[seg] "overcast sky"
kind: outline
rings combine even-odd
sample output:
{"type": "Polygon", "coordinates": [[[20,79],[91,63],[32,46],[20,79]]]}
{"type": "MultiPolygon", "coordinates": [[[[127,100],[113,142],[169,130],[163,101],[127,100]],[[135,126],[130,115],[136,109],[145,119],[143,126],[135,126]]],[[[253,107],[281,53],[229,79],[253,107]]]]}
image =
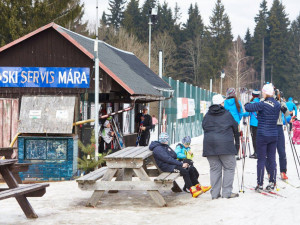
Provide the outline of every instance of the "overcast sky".
{"type": "MultiPolygon", "coordinates": [[[[228,15],[229,15],[232,26],[232,31],[235,38],[240,34],[243,38],[246,32],[247,27],[249,27],[252,34],[255,25],[254,18],[259,10],[259,6],[262,0],[222,0],[222,2],[228,15]]],[[[205,25],[208,25],[210,16],[215,5],[216,0],[165,0],[171,8],[174,9],[176,1],[181,9],[180,11],[182,15],[181,20],[183,22],[187,21],[188,14],[187,14],[190,4],[197,2],[199,7],[202,18],[204,21],[205,25]]],[[[282,1],[286,8],[286,13],[288,14],[291,21],[295,19],[300,13],[300,0],[282,0],[282,1]]],[[[85,11],[84,20],[88,20],[91,24],[95,24],[96,19],[96,0],[80,0],[85,3],[85,11]]],[[[98,0],[99,4],[99,18],[100,18],[104,10],[107,12],[109,0],[98,0]]],[[[267,0],[268,4],[268,8],[270,8],[272,4],[273,0],[267,0]]],[[[144,0],[140,0],[140,6],[143,4],[144,0]]],[[[160,0],[161,4],[164,0],[160,0]]]]}

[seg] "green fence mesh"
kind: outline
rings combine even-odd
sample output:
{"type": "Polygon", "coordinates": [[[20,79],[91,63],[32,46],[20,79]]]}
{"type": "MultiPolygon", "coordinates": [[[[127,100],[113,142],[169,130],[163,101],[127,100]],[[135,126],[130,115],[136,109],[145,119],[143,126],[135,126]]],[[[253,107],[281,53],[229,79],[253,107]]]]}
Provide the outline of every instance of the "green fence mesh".
{"type": "MultiPolygon", "coordinates": [[[[164,101],[162,105],[163,109],[165,113],[166,121],[166,131],[170,137],[170,144],[180,142],[183,137],[186,136],[196,137],[202,134],[202,127],[203,113],[201,113],[201,108],[200,101],[205,101],[209,103],[211,102],[212,98],[216,93],[213,93],[207,90],[194,86],[190,84],[181,82],[173,79],[169,77],[162,77],[172,88],[174,90],[174,94],[172,99],[164,101]],[[194,99],[195,105],[195,115],[187,118],[181,119],[177,119],[177,98],[187,98],[194,99]]],[[[164,95],[167,97],[168,93],[164,95]]]]}

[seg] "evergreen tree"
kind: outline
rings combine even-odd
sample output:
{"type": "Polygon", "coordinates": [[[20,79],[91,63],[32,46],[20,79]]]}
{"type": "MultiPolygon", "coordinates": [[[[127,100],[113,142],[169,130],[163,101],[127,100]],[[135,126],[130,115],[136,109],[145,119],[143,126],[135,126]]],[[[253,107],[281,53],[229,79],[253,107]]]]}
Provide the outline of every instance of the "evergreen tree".
{"type": "Polygon", "coordinates": [[[252,39],[251,35],[250,30],[248,27],[246,33],[244,40],[244,46],[246,51],[246,55],[248,56],[252,56],[251,45],[251,41],[252,39]]]}
{"type": "Polygon", "coordinates": [[[102,27],[106,27],[107,25],[107,20],[105,11],[103,11],[100,22],[101,26],[102,27]]]}
{"type": "Polygon", "coordinates": [[[119,29],[120,26],[124,16],[124,12],[126,1],[127,0],[110,0],[109,3],[109,8],[110,14],[106,15],[108,16],[107,20],[109,25],[115,28],[115,29],[119,29]]]}
{"type": "MultiPolygon", "coordinates": [[[[156,5],[156,0],[145,0],[145,1],[142,7],[141,13],[140,28],[138,37],[140,41],[144,42],[148,42],[148,37],[149,31],[148,26],[149,28],[148,22],[149,24],[149,10],[155,7],[156,5]]],[[[155,31],[155,25],[156,24],[152,25],[152,30],[155,31]]]]}
{"type": "Polygon", "coordinates": [[[174,31],[174,27],[175,21],[173,17],[172,9],[170,8],[166,2],[165,1],[163,5],[158,4],[158,20],[156,25],[155,26],[155,31],[158,32],[162,33],[163,32],[173,33],[174,31]]]}
{"type": "Polygon", "coordinates": [[[286,97],[289,96],[293,96],[295,99],[296,97],[299,102],[300,96],[299,90],[300,88],[300,15],[292,22],[291,27],[289,33],[290,38],[289,39],[290,46],[289,51],[290,55],[289,53],[290,70],[289,72],[290,76],[288,80],[289,86],[287,90],[286,91],[286,97]]]}
{"type": "Polygon", "coordinates": [[[126,31],[133,35],[138,36],[140,28],[141,15],[139,7],[139,0],[131,0],[128,4],[126,9],[124,12],[124,18],[122,22],[122,26],[126,29],[126,31]]]}
{"type": "Polygon", "coordinates": [[[255,26],[253,38],[251,48],[251,52],[254,57],[254,65],[256,70],[259,71],[261,70],[262,52],[262,42],[264,39],[265,51],[265,57],[267,60],[268,56],[267,52],[269,44],[268,33],[268,26],[267,21],[269,13],[267,7],[267,1],[263,0],[260,5],[260,9],[258,14],[255,18],[256,26],[255,26]]]}
{"type": "Polygon", "coordinates": [[[21,1],[15,0],[2,0],[0,3],[0,13],[1,11],[0,22],[1,26],[0,29],[0,40],[1,46],[12,41],[36,29],[53,21],[58,24],[74,31],[86,32],[86,27],[87,23],[83,24],[81,20],[83,14],[84,8],[84,4],[80,3],[80,0],[33,0],[25,0],[21,1]]]}
{"type": "Polygon", "coordinates": [[[188,14],[189,16],[186,24],[184,24],[185,30],[184,35],[185,33],[185,38],[188,40],[192,40],[196,38],[199,34],[202,39],[202,37],[204,33],[204,25],[199,10],[197,3],[196,2],[194,8],[192,4],[191,3],[189,10],[188,9],[188,14]]]}
{"type": "Polygon", "coordinates": [[[231,46],[233,37],[231,31],[231,24],[228,16],[225,12],[225,8],[221,1],[222,0],[218,0],[213,10],[213,14],[210,18],[210,25],[206,28],[207,31],[205,35],[205,52],[204,52],[206,59],[202,70],[207,76],[207,82],[210,77],[215,79],[219,76],[220,72],[226,64],[228,59],[227,52],[231,46]]]}
{"type": "Polygon", "coordinates": [[[98,159],[96,162],[95,155],[95,137],[94,132],[93,130],[91,137],[91,144],[89,144],[85,146],[83,144],[79,139],[78,144],[78,146],[80,150],[81,150],[83,155],[82,158],[78,158],[78,168],[83,170],[84,172],[88,173],[92,171],[99,166],[105,162],[104,159],[104,157],[108,154],[100,154],[98,155],[98,159]]]}
{"type": "Polygon", "coordinates": [[[283,88],[287,89],[289,81],[289,74],[287,74],[290,67],[288,59],[289,52],[288,31],[289,21],[285,12],[284,6],[282,4],[279,0],[274,0],[270,12],[268,20],[269,28],[269,40],[270,44],[269,51],[269,62],[273,68],[273,80],[276,86],[276,87],[283,88]]]}

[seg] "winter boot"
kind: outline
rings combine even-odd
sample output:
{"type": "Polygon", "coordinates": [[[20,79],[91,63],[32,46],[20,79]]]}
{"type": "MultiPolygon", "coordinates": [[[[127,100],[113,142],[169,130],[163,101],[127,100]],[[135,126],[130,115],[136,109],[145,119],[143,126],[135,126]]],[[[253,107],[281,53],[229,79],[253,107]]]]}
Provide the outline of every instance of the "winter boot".
{"type": "Polygon", "coordinates": [[[211,188],[211,186],[202,186],[199,184],[198,184],[194,186],[198,189],[196,190],[200,190],[198,191],[202,190],[203,192],[204,193],[210,190],[211,188]]]}
{"type": "Polygon", "coordinates": [[[255,191],[259,193],[263,192],[263,186],[259,185],[257,185],[255,189],[255,191]]]}
{"type": "Polygon", "coordinates": [[[287,180],[288,178],[285,172],[282,172],[281,175],[281,179],[283,180],[287,180]]]}
{"type": "Polygon", "coordinates": [[[250,155],[249,158],[257,159],[257,156],[255,152],[254,154],[250,155]]]}
{"type": "Polygon", "coordinates": [[[230,199],[228,198],[234,198],[239,197],[239,194],[237,193],[231,193],[231,195],[226,198],[230,199]]]}
{"type": "Polygon", "coordinates": [[[266,187],[266,191],[273,191],[275,188],[275,184],[273,182],[269,182],[269,183],[266,187]]]}
{"type": "Polygon", "coordinates": [[[191,193],[193,198],[196,198],[204,192],[201,190],[196,190],[198,189],[194,186],[193,185],[190,189],[190,193],[191,193]]]}

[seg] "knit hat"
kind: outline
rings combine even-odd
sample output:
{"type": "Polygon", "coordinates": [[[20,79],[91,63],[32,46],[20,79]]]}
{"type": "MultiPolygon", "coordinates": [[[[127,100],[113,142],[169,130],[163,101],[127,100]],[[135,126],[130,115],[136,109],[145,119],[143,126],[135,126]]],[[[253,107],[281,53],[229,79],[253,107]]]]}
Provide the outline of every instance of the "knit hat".
{"type": "Polygon", "coordinates": [[[164,132],[160,134],[159,137],[159,142],[162,143],[168,143],[169,139],[169,135],[166,133],[164,132]]]}
{"type": "Polygon", "coordinates": [[[288,101],[293,101],[293,99],[294,98],[290,97],[289,96],[288,101]]]}
{"type": "Polygon", "coordinates": [[[259,97],[260,93],[260,91],[256,89],[252,91],[252,96],[255,97],[259,97]]]}
{"type": "Polygon", "coordinates": [[[226,92],[226,97],[231,97],[236,95],[235,89],[233,88],[228,88],[226,92]]]}
{"type": "Polygon", "coordinates": [[[269,84],[265,84],[262,89],[262,92],[268,95],[273,96],[274,94],[274,88],[272,84],[270,82],[269,84]]]}
{"type": "Polygon", "coordinates": [[[221,94],[216,94],[218,95],[214,95],[212,99],[213,104],[216,105],[222,104],[224,101],[224,99],[221,94]]]}
{"type": "Polygon", "coordinates": [[[190,144],[191,142],[191,137],[189,136],[187,136],[182,139],[182,144],[190,144]]]}

